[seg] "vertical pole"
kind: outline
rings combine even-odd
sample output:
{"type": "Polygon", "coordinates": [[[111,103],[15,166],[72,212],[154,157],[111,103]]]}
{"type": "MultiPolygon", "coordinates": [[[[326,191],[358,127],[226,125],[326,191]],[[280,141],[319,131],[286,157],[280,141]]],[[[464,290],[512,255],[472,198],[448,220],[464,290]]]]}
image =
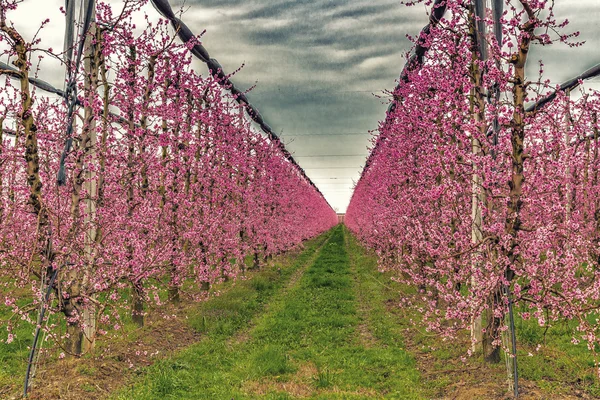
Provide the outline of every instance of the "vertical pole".
{"type": "MultiPolygon", "coordinates": [[[[512,299],[510,291],[510,288],[507,284],[505,287],[505,293],[508,299],[509,317],[509,328],[511,340],[511,354],[513,371],[512,372],[512,376],[513,380],[512,385],[514,398],[517,399],[519,395],[518,384],[518,372],[516,340],[516,332],[514,320],[514,316],[512,299]]],[[[509,380],[510,378],[510,372],[509,374],[509,380]]]]}
{"type": "MultiPolygon", "coordinates": [[[[571,90],[567,89],[565,93],[566,97],[565,114],[565,126],[564,135],[565,153],[564,155],[566,163],[565,172],[565,176],[567,177],[571,174],[569,164],[569,155],[567,150],[569,146],[570,138],[570,94],[571,90]]],[[[571,185],[568,180],[565,189],[565,223],[568,223],[570,219],[572,210],[572,202],[571,185]]],[[[566,244],[568,247],[568,240],[566,244]]],[[[570,230],[567,230],[568,233],[570,230]]]]}
{"type": "MultiPolygon", "coordinates": [[[[86,267],[84,273],[84,288],[89,286],[90,277],[93,272],[94,258],[93,245],[96,241],[97,232],[96,221],[97,178],[95,168],[86,168],[84,185],[87,195],[84,201],[84,225],[88,227],[84,239],[84,250],[86,262],[86,267]]],[[[96,36],[95,11],[95,0],[88,5],[93,8],[90,27],[85,39],[84,77],[85,92],[92,96],[96,89],[95,77],[97,65],[93,61],[95,57],[95,48],[92,41],[96,36]]],[[[88,302],[83,311],[84,336],[82,346],[84,353],[94,348],[96,329],[96,305],[92,302],[88,302]]],[[[84,119],[89,122],[89,141],[85,150],[89,156],[87,162],[95,167],[98,163],[96,148],[97,142],[97,136],[95,119],[92,114],[93,110],[89,106],[84,109],[84,119]]]]}
{"type": "MultiPolygon", "coordinates": [[[[491,0],[492,4],[492,14],[494,22],[494,35],[500,49],[502,48],[502,27],[501,18],[503,14],[504,4],[504,0],[491,0]]],[[[492,142],[494,147],[498,144],[498,135],[500,130],[500,126],[497,115],[494,117],[493,124],[492,142]]],[[[492,86],[492,96],[490,97],[490,101],[495,101],[496,105],[500,99],[500,91],[497,83],[492,86]]],[[[495,156],[495,148],[492,154],[495,156]]],[[[499,65],[499,61],[495,62],[499,65]]]]}
{"type": "MultiPolygon", "coordinates": [[[[482,180],[480,175],[474,172],[472,176],[472,203],[471,218],[472,222],[471,235],[471,242],[475,245],[483,240],[481,228],[482,222],[482,216],[480,203],[482,180]]],[[[483,336],[482,316],[480,314],[472,319],[471,331],[472,353],[476,352],[482,346],[483,336]]],[[[472,154],[475,156],[481,153],[481,146],[479,142],[476,138],[472,138],[472,154]]],[[[472,263],[473,270],[477,269],[480,265],[480,261],[478,256],[480,252],[476,251],[475,257],[472,263]]],[[[473,287],[478,284],[473,276],[471,282],[473,287]]]]}
{"type": "MultiPolygon", "coordinates": [[[[472,203],[471,218],[472,222],[471,235],[471,242],[475,245],[483,240],[482,225],[482,215],[481,204],[484,200],[485,195],[482,191],[482,176],[478,174],[474,165],[474,171],[472,177],[472,203]]],[[[485,38],[486,27],[483,18],[485,15],[485,7],[484,0],[474,0],[474,14],[472,17],[474,22],[472,27],[475,31],[473,35],[477,43],[477,50],[479,53],[479,60],[485,61],[487,57],[487,48],[485,38]]],[[[482,318],[481,314],[473,318],[471,326],[471,331],[472,351],[474,352],[481,347],[483,342],[482,327],[482,318]]],[[[482,112],[481,108],[484,104],[479,87],[473,88],[472,107],[476,104],[479,109],[474,114],[475,120],[478,124],[482,124],[482,112]]],[[[481,143],[474,135],[472,138],[472,153],[475,157],[481,154],[481,143]]],[[[478,87],[481,83],[482,70],[478,67],[472,70],[477,76],[473,77],[475,85],[478,87]]],[[[474,259],[472,263],[472,267],[475,271],[480,265],[480,251],[476,251],[474,259]]],[[[477,285],[474,276],[471,282],[473,286],[477,285]]]]}
{"type": "MultiPolygon", "coordinates": [[[[513,379],[512,386],[514,398],[518,398],[519,393],[518,376],[517,344],[516,341],[516,330],[514,320],[514,314],[512,298],[510,290],[510,286],[506,285],[505,292],[508,300],[509,322],[509,329],[511,341],[512,369],[512,377],[513,379]]],[[[500,49],[502,48],[502,42],[503,38],[502,33],[502,27],[501,18],[503,14],[504,4],[504,0],[491,0],[492,6],[492,14],[494,22],[494,35],[497,43],[500,49]]],[[[493,144],[498,145],[498,135],[500,128],[498,118],[495,116],[493,123],[493,144]]],[[[496,85],[494,88],[493,99],[498,103],[500,96],[500,92],[496,85]]],[[[510,380],[510,373],[507,365],[507,371],[510,380]]]]}

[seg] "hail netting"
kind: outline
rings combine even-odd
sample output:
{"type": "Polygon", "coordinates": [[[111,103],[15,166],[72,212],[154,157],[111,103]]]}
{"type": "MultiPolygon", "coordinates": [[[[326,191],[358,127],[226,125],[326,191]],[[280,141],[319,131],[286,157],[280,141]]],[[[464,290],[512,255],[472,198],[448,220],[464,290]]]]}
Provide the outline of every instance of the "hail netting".
{"type": "Polygon", "coordinates": [[[542,108],[554,100],[555,100],[559,92],[566,92],[571,90],[579,86],[580,82],[589,79],[600,76],[600,64],[598,64],[581,73],[581,74],[562,83],[557,90],[554,91],[550,94],[534,103],[526,108],[526,112],[531,112],[536,111],[542,108]]]}
{"type": "MultiPolygon", "coordinates": [[[[57,88],[45,81],[41,79],[33,77],[29,77],[28,79],[31,84],[47,92],[55,94],[65,99],[68,97],[65,91],[57,88]]],[[[7,74],[14,78],[19,78],[20,75],[18,70],[16,68],[1,61],[0,62],[0,69],[5,70],[7,74]]],[[[81,103],[79,102],[76,104],[81,105],[81,103]]]]}
{"type": "MultiPolygon", "coordinates": [[[[193,55],[204,62],[208,67],[210,72],[222,86],[230,91],[238,103],[246,109],[248,114],[251,118],[268,136],[280,149],[286,159],[296,167],[304,179],[322,195],[318,188],[306,174],[304,170],[296,161],[283,144],[277,135],[265,121],[257,109],[248,101],[247,96],[234,85],[224,72],[223,69],[217,60],[211,57],[205,47],[200,43],[194,42],[194,46],[190,49],[193,55]]],[[[196,37],[187,25],[175,15],[168,0],[151,0],[151,2],[160,14],[169,19],[179,38],[185,43],[187,43],[196,37]]]]}

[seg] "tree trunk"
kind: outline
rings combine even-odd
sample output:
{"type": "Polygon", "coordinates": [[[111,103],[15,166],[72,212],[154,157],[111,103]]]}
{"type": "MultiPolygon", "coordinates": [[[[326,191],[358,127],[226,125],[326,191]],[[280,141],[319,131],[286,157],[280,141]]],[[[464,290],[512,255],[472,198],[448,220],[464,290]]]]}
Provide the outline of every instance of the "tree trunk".
{"type": "Polygon", "coordinates": [[[69,357],[82,355],[84,335],[83,331],[78,323],[74,324],[67,323],[66,334],[67,332],[67,337],[64,342],[65,349],[69,357]]]}
{"type": "Polygon", "coordinates": [[[140,283],[133,283],[132,286],[132,303],[131,314],[132,320],[135,325],[139,327],[144,327],[144,294],[143,289],[140,285],[140,283]]]}
{"type": "Polygon", "coordinates": [[[168,301],[173,304],[177,305],[181,303],[179,287],[175,286],[169,286],[168,289],[168,301]]]}
{"type": "Polygon", "coordinates": [[[259,253],[258,251],[254,251],[253,256],[253,262],[252,269],[257,270],[257,271],[260,270],[260,262],[259,253]]]}
{"type": "Polygon", "coordinates": [[[487,322],[485,334],[483,337],[482,344],[484,360],[489,363],[499,363],[501,359],[501,346],[494,345],[493,341],[498,340],[501,334],[500,328],[502,324],[502,318],[494,316],[493,308],[501,301],[500,292],[495,293],[489,301],[490,308],[486,311],[486,320],[487,322]]]}

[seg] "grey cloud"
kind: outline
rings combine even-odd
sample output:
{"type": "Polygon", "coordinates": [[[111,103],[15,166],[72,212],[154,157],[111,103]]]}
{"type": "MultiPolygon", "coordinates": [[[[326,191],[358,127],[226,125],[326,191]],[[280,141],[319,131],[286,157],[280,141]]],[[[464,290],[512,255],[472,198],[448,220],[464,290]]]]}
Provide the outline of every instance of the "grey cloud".
{"type": "Polygon", "coordinates": [[[365,5],[335,12],[332,16],[334,18],[348,18],[359,19],[367,15],[378,14],[384,15],[386,11],[389,11],[389,5],[365,5]]]}

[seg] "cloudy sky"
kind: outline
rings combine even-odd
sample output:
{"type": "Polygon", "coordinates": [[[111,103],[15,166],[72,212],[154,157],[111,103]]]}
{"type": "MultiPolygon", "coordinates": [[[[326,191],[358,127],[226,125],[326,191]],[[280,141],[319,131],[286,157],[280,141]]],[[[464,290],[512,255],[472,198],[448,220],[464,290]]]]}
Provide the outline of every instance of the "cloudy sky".
{"type": "MultiPolygon", "coordinates": [[[[185,2],[171,0],[174,9],[181,7],[185,10],[182,18],[196,34],[206,30],[202,40],[210,55],[220,61],[227,73],[245,65],[232,79],[241,89],[257,85],[248,96],[270,125],[283,139],[290,151],[322,191],[334,208],[344,211],[351,195],[353,182],[357,180],[368,153],[369,131],[377,128],[378,121],[384,117],[387,99],[384,90],[393,88],[411,44],[406,38],[406,34],[415,35],[427,22],[427,9],[423,4],[412,7],[403,6],[399,0],[189,0],[185,2]]],[[[531,54],[532,79],[537,69],[534,61],[544,58],[548,77],[558,83],[600,62],[600,0],[556,0],[557,18],[567,18],[571,21],[570,30],[581,30],[581,39],[587,42],[583,47],[572,49],[562,45],[536,49],[531,54]]],[[[64,0],[25,0],[20,12],[10,18],[30,37],[34,34],[39,22],[49,16],[52,21],[42,36],[46,46],[62,47],[63,18],[58,10],[64,0]]],[[[54,68],[49,60],[40,76],[62,87],[60,73],[50,73],[54,68]]],[[[144,9],[150,16],[159,17],[154,9],[150,5],[144,9]]],[[[592,82],[587,87],[600,89],[598,82],[592,82]]],[[[202,64],[197,63],[198,71],[204,71],[202,64]]]]}
{"type": "Polygon", "coordinates": [[[269,1],[244,0],[188,0],[184,6],[186,11],[183,18],[193,27],[207,30],[202,42],[229,72],[244,63],[244,69],[232,79],[242,87],[256,86],[249,96],[275,131],[280,134],[290,151],[322,191],[332,206],[344,212],[367,154],[371,130],[376,129],[379,120],[384,116],[387,98],[383,90],[392,88],[410,44],[405,37],[408,32],[418,32],[427,21],[424,7],[408,8],[400,5],[398,0],[310,1],[279,0],[269,1]]]}

